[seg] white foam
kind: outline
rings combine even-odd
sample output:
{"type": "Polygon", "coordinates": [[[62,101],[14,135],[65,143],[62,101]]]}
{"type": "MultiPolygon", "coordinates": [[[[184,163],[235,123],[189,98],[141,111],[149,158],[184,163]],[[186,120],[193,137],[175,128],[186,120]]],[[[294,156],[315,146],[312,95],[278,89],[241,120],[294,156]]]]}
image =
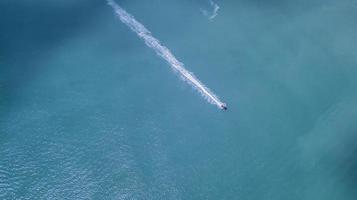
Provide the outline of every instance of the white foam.
{"type": "Polygon", "coordinates": [[[209,3],[212,8],[212,12],[210,12],[204,9],[200,8],[200,10],[204,16],[205,15],[207,18],[208,16],[208,19],[212,21],[218,14],[218,10],[221,8],[212,0],[209,0],[209,3]]]}
{"type": "Polygon", "coordinates": [[[185,69],[183,64],[177,60],[168,48],[162,45],[161,45],[160,41],[152,36],[149,30],[148,30],[139,22],[131,15],[128,13],[116,3],[112,0],[107,0],[108,4],[112,7],[119,18],[125,24],[133,31],[142,39],[144,40],[145,44],[151,48],[161,57],[169,63],[172,68],[180,74],[181,78],[202,94],[203,97],[209,102],[216,105],[221,109],[225,106],[225,103],[221,102],[220,99],[195,77],[192,73],[185,69]]]}
{"type": "Polygon", "coordinates": [[[211,16],[210,15],[209,19],[212,20],[218,15],[218,11],[220,7],[217,5],[219,4],[217,4],[212,0],[210,0],[210,4],[213,8],[213,12],[211,16]]]}

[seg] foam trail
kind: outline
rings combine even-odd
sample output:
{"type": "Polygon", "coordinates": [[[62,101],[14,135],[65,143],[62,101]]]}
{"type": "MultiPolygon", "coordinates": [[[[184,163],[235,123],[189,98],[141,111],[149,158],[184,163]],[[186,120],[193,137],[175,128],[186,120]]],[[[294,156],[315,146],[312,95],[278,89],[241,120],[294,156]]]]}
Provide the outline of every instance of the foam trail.
{"type": "Polygon", "coordinates": [[[208,19],[212,21],[218,14],[218,10],[221,8],[212,0],[210,0],[209,3],[213,10],[212,9],[212,13],[211,13],[208,11],[204,9],[200,8],[200,10],[204,16],[205,15],[207,18],[208,16],[208,19]]]}
{"type": "Polygon", "coordinates": [[[209,19],[212,20],[219,14],[217,13],[220,7],[212,0],[210,0],[210,5],[213,6],[213,12],[211,16],[210,15],[209,19]]]}
{"type": "Polygon", "coordinates": [[[183,64],[177,60],[168,48],[162,45],[159,40],[152,36],[150,31],[149,31],[139,22],[131,15],[123,9],[113,0],[107,0],[108,4],[112,7],[119,18],[125,24],[141,38],[145,41],[146,45],[153,49],[156,53],[170,64],[173,69],[179,73],[183,80],[184,80],[193,86],[193,88],[197,89],[207,101],[217,106],[221,109],[226,109],[226,104],[221,101],[217,96],[206,87],[190,72],[185,69],[183,64]]]}

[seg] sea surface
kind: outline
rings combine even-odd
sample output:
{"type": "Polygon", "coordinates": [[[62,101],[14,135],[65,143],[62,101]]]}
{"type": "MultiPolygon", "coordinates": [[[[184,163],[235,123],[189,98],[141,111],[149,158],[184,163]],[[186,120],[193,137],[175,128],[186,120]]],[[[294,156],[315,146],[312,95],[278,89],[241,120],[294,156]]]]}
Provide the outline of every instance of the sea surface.
{"type": "Polygon", "coordinates": [[[115,0],[118,4],[138,20],[192,72],[228,106],[228,111],[223,111],[210,104],[185,82],[133,32],[115,16],[113,9],[103,0],[0,0],[0,199],[8,200],[17,199],[140,199],[157,200],[161,199],[262,200],[357,200],[357,0],[351,0],[164,0],[115,0]]]}

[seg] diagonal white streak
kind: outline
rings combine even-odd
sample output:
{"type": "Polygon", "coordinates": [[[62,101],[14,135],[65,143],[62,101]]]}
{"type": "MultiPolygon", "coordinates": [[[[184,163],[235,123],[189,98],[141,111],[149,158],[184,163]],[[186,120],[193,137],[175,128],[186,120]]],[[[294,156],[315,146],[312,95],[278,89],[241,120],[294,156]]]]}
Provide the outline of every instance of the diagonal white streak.
{"type": "Polygon", "coordinates": [[[221,109],[225,108],[225,103],[221,102],[220,99],[195,77],[192,73],[185,69],[183,64],[177,60],[168,48],[162,45],[159,40],[152,36],[151,32],[146,29],[141,23],[136,20],[133,16],[128,13],[116,3],[112,0],[107,0],[108,4],[112,7],[119,18],[125,24],[133,31],[142,39],[143,39],[146,45],[152,49],[161,57],[168,62],[173,69],[179,73],[183,80],[187,82],[192,85],[192,87],[199,91],[206,100],[211,103],[217,105],[221,109]]]}

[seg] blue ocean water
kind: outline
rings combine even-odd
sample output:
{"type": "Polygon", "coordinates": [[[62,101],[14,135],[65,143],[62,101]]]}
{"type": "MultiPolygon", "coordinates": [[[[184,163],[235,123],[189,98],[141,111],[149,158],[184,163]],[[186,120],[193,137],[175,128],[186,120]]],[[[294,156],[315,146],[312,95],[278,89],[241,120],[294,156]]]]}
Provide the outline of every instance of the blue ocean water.
{"type": "Polygon", "coordinates": [[[286,1],[238,0],[220,0],[212,1],[220,7],[213,19],[214,9],[210,0],[116,0],[119,4],[141,22],[191,71],[226,103],[229,110],[225,112],[210,104],[173,72],[168,64],[159,57],[125,25],[121,23],[104,0],[19,1],[1,0],[0,8],[0,199],[239,199],[250,200],[273,199],[308,200],[357,199],[357,154],[357,126],[355,122],[357,118],[357,0],[305,0],[286,1]]]}

